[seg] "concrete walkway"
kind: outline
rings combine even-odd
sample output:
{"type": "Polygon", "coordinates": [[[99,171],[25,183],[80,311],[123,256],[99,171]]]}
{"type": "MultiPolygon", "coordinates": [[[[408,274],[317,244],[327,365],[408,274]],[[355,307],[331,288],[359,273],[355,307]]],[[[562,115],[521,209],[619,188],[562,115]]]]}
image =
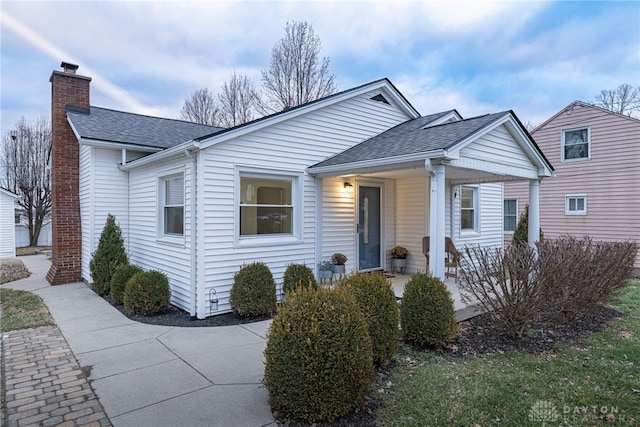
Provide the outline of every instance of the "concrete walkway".
{"type": "MultiPolygon", "coordinates": [[[[262,384],[266,338],[269,321],[236,326],[201,328],[180,328],[142,324],[130,320],[97,295],[84,282],[50,287],[44,278],[50,264],[44,255],[20,257],[32,274],[29,278],[3,285],[10,288],[28,290],[42,297],[64,338],[59,345],[61,352],[67,342],[81,369],[89,373],[88,379],[111,423],[115,426],[276,426],[268,404],[268,394],[262,384]]],[[[108,420],[94,420],[101,425],[108,425],[108,420]]]]}

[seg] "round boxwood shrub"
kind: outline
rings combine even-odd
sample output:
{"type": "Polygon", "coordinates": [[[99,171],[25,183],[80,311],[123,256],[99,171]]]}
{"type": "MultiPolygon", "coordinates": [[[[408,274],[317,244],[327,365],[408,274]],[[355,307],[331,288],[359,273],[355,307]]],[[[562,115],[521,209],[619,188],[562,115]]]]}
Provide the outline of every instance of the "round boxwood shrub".
{"type": "Polygon", "coordinates": [[[230,298],[231,306],[234,312],[244,317],[253,317],[270,315],[276,311],[276,285],[272,274],[269,268],[265,263],[259,262],[255,262],[244,266],[234,275],[234,281],[230,293],[230,298]]]}
{"type": "Polygon", "coordinates": [[[421,346],[443,346],[455,339],[458,331],[458,324],[456,320],[453,300],[445,284],[440,280],[424,273],[415,273],[405,286],[400,309],[400,317],[403,339],[408,342],[412,342],[421,346]]]}
{"type": "Polygon", "coordinates": [[[398,349],[399,327],[399,308],[390,281],[378,272],[365,273],[361,272],[347,277],[339,282],[336,286],[346,288],[354,294],[357,303],[367,323],[373,346],[373,352],[374,363],[379,364],[391,359],[398,349]]]}
{"type": "Polygon", "coordinates": [[[288,293],[286,301],[280,306],[269,330],[265,352],[266,361],[264,383],[269,393],[271,408],[286,417],[313,422],[325,421],[331,422],[347,413],[353,406],[361,403],[375,378],[372,354],[372,347],[367,325],[355,301],[354,294],[345,289],[316,289],[300,287],[288,293]]]}
{"type": "Polygon", "coordinates": [[[129,280],[135,274],[143,271],[140,267],[133,265],[123,265],[116,270],[112,277],[110,285],[110,295],[114,302],[119,304],[123,303],[124,293],[125,288],[126,284],[129,280]]]}
{"type": "Polygon", "coordinates": [[[303,264],[291,264],[286,267],[283,279],[283,289],[285,293],[295,289],[300,286],[309,286],[315,289],[318,285],[313,272],[310,268],[303,264]]]}
{"type": "Polygon", "coordinates": [[[170,299],[170,289],[167,276],[163,273],[158,271],[148,271],[134,274],[125,285],[124,296],[124,307],[136,314],[149,315],[164,311],[169,307],[170,299]]]}
{"type": "Polygon", "coordinates": [[[109,295],[110,291],[110,284],[112,276],[118,267],[129,264],[125,249],[121,229],[115,221],[115,217],[109,214],[99,240],[98,246],[92,257],[89,266],[93,284],[94,291],[100,296],[109,295]]]}

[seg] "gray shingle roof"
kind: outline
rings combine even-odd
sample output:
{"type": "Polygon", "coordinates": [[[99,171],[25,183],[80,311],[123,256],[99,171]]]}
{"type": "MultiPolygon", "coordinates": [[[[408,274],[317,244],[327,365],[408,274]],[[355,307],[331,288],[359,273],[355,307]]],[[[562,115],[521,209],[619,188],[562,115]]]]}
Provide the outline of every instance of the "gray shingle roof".
{"type": "Polygon", "coordinates": [[[410,120],[400,124],[349,149],[325,160],[312,167],[320,167],[332,166],[362,161],[379,159],[420,153],[451,148],[471,135],[511,112],[503,112],[485,115],[460,121],[447,123],[424,128],[430,123],[452,111],[448,111],[410,120]]]}
{"type": "Polygon", "coordinates": [[[202,136],[219,132],[224,129],[185,121],[146,116],[96,107],[92,107],[88,110],[67,106],[67,115],[73,126],[82,138],[102,141],[137,145],[161,149],[169,148],[202,136]]]}

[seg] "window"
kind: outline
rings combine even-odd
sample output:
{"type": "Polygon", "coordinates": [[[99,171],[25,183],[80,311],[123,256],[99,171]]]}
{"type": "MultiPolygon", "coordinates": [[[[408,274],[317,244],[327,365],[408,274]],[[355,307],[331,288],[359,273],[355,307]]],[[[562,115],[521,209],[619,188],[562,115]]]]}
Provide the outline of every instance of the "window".
{"type": "Polygon", "coordinates": [[[477,231],[477,188],[469,187],[461,187],[461,210],[460,215],[461,231],[477,231]]]}
{"type": "Polygon", "coordinates": [[[241,236],[272,235],[294,235],[294,191],[296,178],[288,176],[272,176],[240,173],[240,183],[239,232],[241,236]]]}
{"type": "Polygon", "coordinates": [[[161,224],[162,235],[171,236],[182,236],[184,233],[184,174],[180,173],[160,178],[159,193],[160,193],[161,217],[160,226],[161,224]]]}
{"type": "Polygon", "coordinates": [[[586,212],[587,206],[586,195],[570,195],[566,196],[565,203],[565,215],[586,215],[587,211],[586,212]]]}
{"type": "Polygon", "coordinates": [[[565,130],[563,132],[563,148],[562,157],[563,161],[568,160],[573,160],[586,159],[590,158],[590,130],[589,126],[584,128],[565,130]]]}
{"type": "Polygon", "coordinates": [[[504,202],[503,212],[504,220],[503,218],[504,230],[506,232],[514,232],[516,228],[517,222],[517,199],[505,199],[504,202]]]}

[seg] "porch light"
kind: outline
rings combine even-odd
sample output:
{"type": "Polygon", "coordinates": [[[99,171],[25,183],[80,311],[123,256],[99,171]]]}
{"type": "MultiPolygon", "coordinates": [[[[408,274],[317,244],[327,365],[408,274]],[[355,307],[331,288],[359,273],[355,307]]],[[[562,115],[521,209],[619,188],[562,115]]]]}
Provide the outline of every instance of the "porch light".
{"type": "Polygon", "coordinates": [[[344,189],[346,193],[352,194],[354,191],[354,189],[352,183],[348,182],[344,182],[344,189]]]}

